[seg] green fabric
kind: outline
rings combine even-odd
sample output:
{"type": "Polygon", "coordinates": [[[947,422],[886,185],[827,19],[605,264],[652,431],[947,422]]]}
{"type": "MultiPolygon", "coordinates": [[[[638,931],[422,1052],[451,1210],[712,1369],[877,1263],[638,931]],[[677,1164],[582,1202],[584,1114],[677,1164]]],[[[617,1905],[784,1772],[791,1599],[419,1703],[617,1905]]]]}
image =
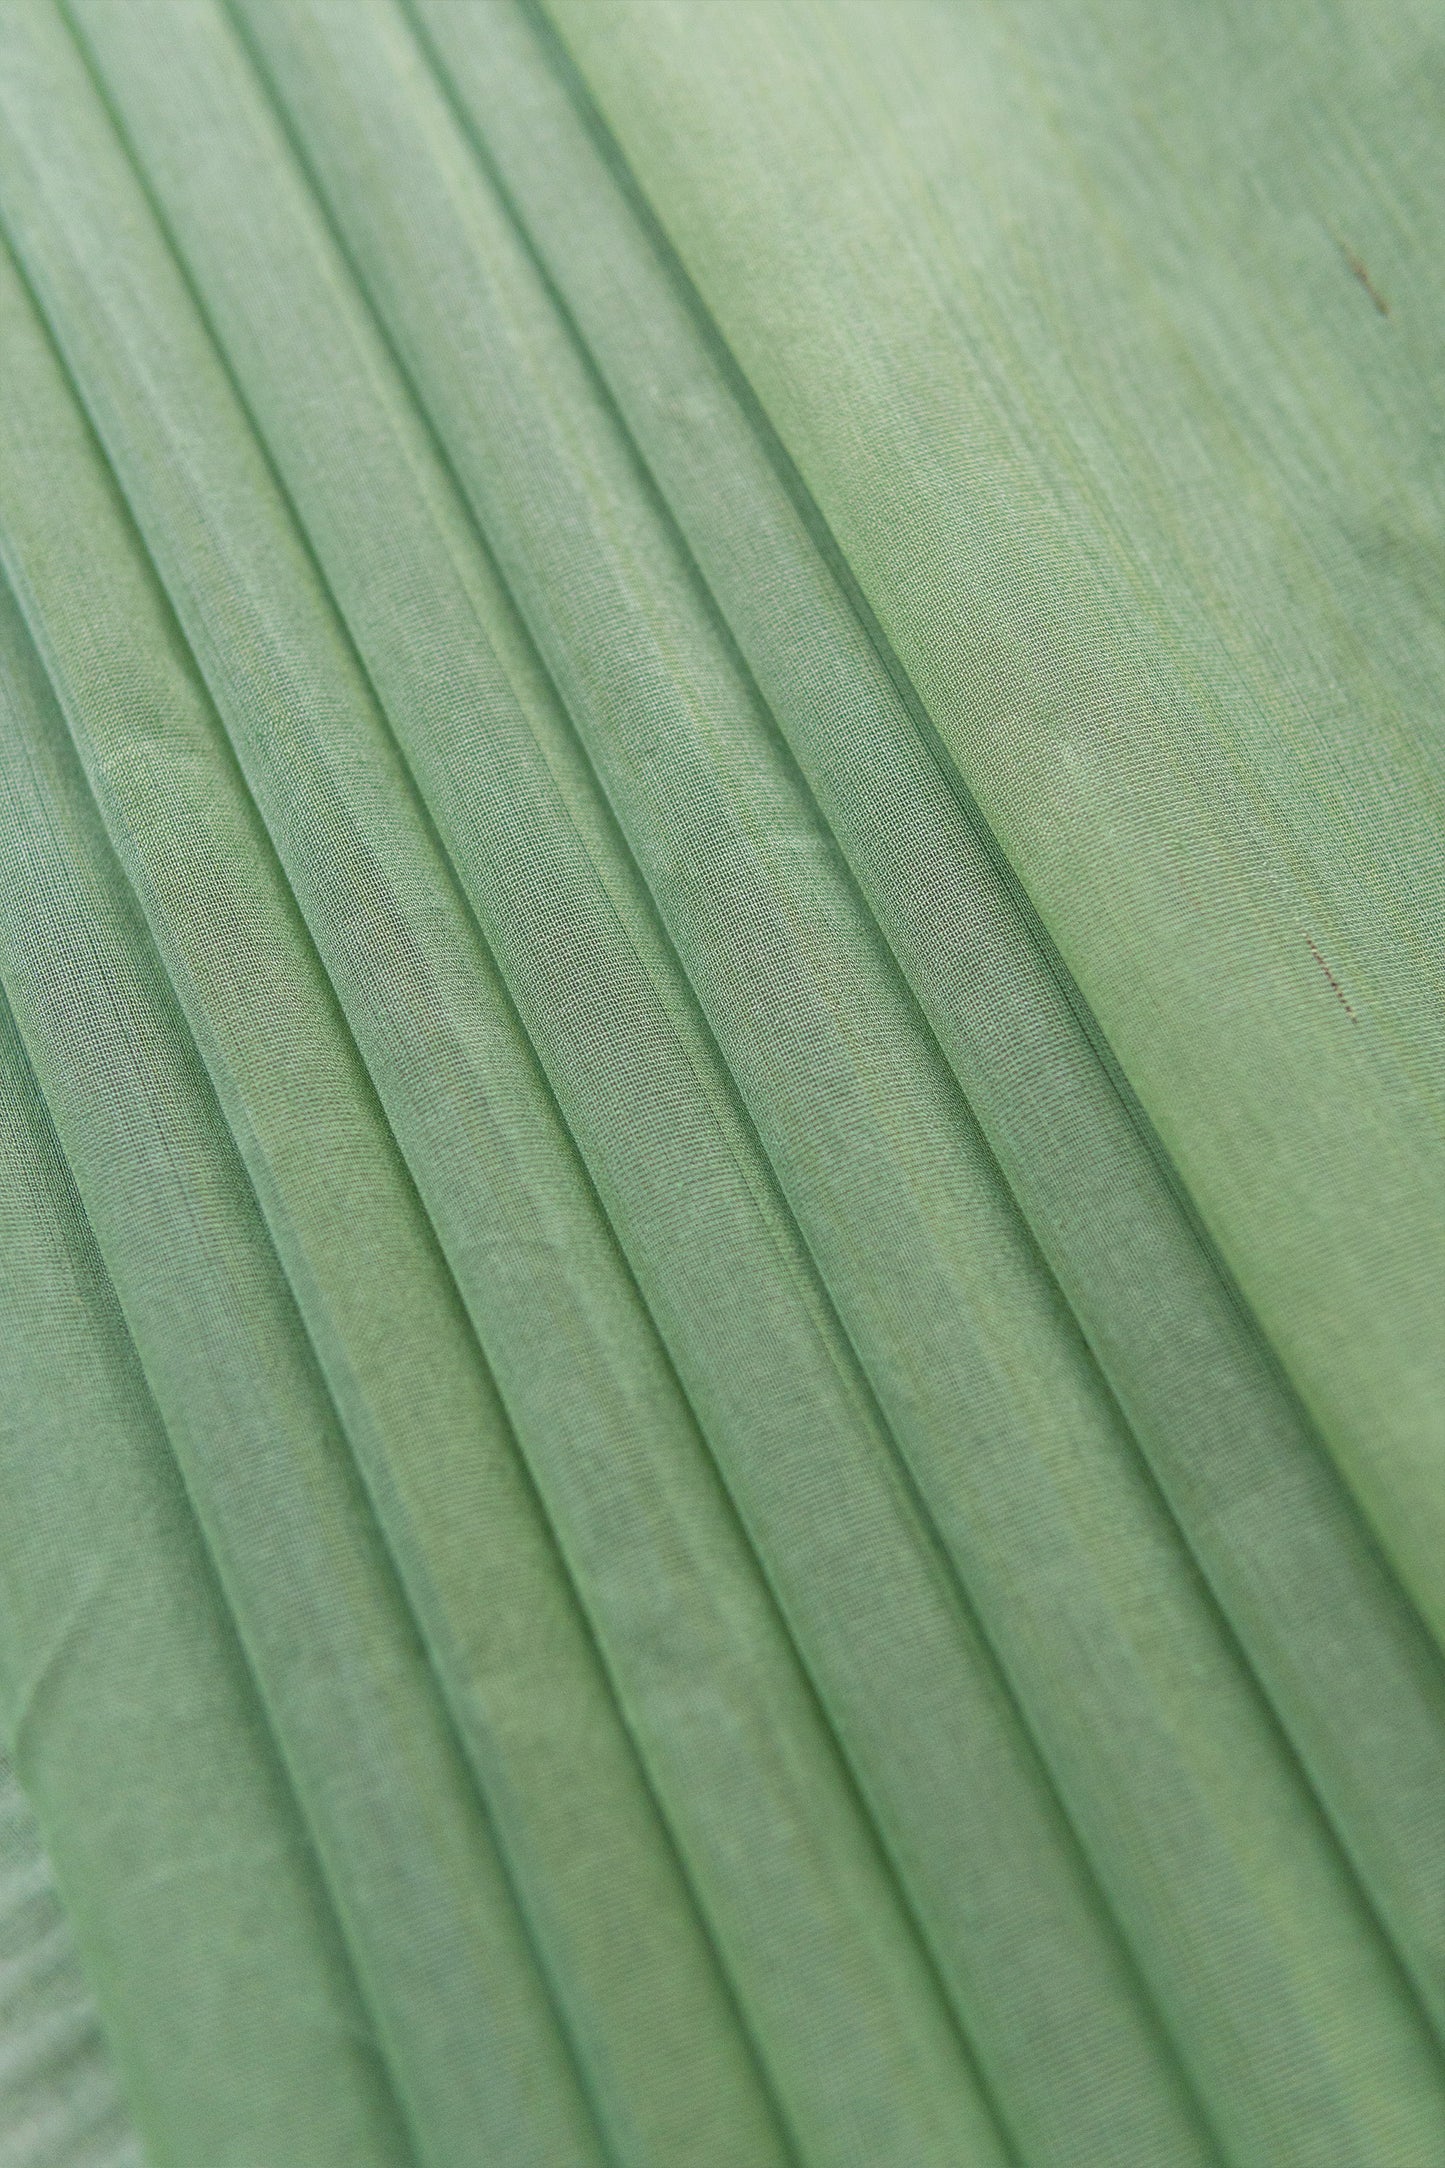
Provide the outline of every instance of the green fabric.
{"type": "Polygon", "coordinates": [[[1445,42],[1408,1],[1253,11],[874,0],[0,0],[0,1680],[12,1739],[147,2157],[159,2168],[783,2168],[1431,2168],[1445,2149],[1445,1219],[1438,264],[1445,42]]]}
{"type": "Polygon", "coordinates": [[[7,1735],[56,1865],[129,2097],[143,2132],[163,2134],[153,2158],[183,2157],[163,2136],[179,2117],[190,2156],[228,2164],[283,2157],[293,2143],[318,2163],[399,2161],[408,2157],[322,1885],[109,1282],[7,1007],[0,1016],[6,1241],[0,1271],[5,1327],[4,1680],[7,1735]]]}
{"type": "Polygon", "coordinates": [[[34,1818],[7,1757],[0,1754],[0,2162],[7,2168],[141,2168],[141,2158],[120,2097],[105,2040],[34,1818]]]}

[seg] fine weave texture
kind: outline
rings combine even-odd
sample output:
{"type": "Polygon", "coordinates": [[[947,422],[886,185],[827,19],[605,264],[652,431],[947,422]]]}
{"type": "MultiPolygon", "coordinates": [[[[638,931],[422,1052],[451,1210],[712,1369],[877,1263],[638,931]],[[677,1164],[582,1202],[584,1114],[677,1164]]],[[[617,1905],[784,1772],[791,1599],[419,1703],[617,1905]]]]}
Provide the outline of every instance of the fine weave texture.
{"type": "Polygon", "coordinates": [[[0,1759],[0,2162],[7,2168],[141,2168],[141,2158],[121,2102],[106,2046],[33,1816],[6,1757],[0,1759]]]}
{"type": "Polygon", "coordinates": [[[1445,2157],[1445,499],[1441,490],[1445,30],[1412,0],[1166,0],[0,0],[0,1696],[20,1797],[0,1789],[0,1874],[36,1891],[55,1971],[0,1998],[0,2063],[36,2102],[0,2119],[0,2167],[633,2168],[1436,2168],[1445,2157]]]}

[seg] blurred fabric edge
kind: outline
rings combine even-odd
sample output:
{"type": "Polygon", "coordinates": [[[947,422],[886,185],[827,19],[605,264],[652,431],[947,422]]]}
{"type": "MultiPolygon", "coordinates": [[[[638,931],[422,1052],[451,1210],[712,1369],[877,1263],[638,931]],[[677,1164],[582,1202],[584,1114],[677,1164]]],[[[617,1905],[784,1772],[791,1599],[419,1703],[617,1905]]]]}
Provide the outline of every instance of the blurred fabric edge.
{"type": "Polygon", "coordinates": [[[0,1750],[0,2163],[5,2168],[143,2168],[143,2157],[118,2090],[100,2024],[39,1832],[7,1756],[0,1750]]]}

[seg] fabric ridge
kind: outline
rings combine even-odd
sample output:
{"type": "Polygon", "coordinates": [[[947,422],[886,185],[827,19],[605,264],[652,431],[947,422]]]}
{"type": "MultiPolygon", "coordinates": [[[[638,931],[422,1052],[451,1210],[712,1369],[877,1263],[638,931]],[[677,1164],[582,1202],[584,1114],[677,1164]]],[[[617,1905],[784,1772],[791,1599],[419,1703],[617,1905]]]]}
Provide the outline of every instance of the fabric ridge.
{"type": "Polygon", "coordinates": [[[1431,2168],[1445,2150],[1445,1146],[1438,351],[1441,34],[1408,0],[1234,12],[930,0],[0,0],[0,1751],[9,1914],[0,1972],[0,2164],[91,2168],[1431,2168]]]}

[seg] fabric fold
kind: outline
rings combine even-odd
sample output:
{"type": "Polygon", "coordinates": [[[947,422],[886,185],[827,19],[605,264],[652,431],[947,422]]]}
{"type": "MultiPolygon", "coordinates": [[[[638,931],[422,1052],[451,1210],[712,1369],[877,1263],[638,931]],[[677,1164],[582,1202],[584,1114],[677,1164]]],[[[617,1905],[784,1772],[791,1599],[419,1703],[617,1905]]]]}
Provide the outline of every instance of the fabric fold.
{"type": "Polygon", "coordinates": [[[752,1141],[596,792],[437,466],[368,328],[338,292],[339,269],[319,234],[293,266],[256,237],[306,232],[306,206],[272,177],[276,149],[259,112],[245,125],[246,85],[224,36],[193,30],[166,69],[187,68],[187,106],[205,146],[170,135],[162,81],[138,68],[116,17],[97,17],[97,38],[204,293],[381,695],[651,1304],[843,1744],[916,1906],[970,2039],[979,2040],[1006,2122],[1058,2123],[1051,2145],[1180,2152],[1193,2144],[1188,2112],[1011,1711],[986,1647],[954,1602],[888,1465],[889,1450],[795,1236],[752,1141]],[[848,1466],[847,1502],[822,1500],[797,1454],[807,1407],[836,1464],[848,1466]],[[1045,2110],[1016,2045],[1026,1997],[1034,2040],[1050,2009],[1057,2100],[1045,2110]],[[841,1622],[832,1595],[851,1555],[874,1558],[872,1607],[858,1594],[841,1622]],[[397,559],[406,567],[409,640],[393,640],[397,559]],[[1073,1971],[1038,1931],[1043,1916],[1067,1923],[1073,1971]],[[489,664],[480,612],[504,646],[511,677],[489,664]],[[349,387],[334,423],[317,420],[327,383],[349,387]],[[960,1886],[953,1825],[965,1812],[970,1870],[960,1886]],[[1086,2015],[1068,1981],[1090,1983],[1086,2015]],[[708,1241],[696,1240],[696,1212],[706,1208],[708,1241]]]}
{"type": "MultiPolygon", "coordinates": [[[[147,292],[129,284],[96,227],[54,224],[42,137],[28,135],[30,166],[10,161],[6,211],[21,224],[73,369],[153,551],[417,1179],[586,1594],[590,1614],[648,1761],[750,2020],[764,2022],[773,2086],[825,2158],[845,2158],[863,2130],[884,2157],[947,2160],[962,2130],[987,2159],[993,2123],[950,2011],[775,1614],[693,1441],[688,1410],[578,1170],[513,1019],[378,722],[370,693],[197,321],[98,117],[87,155],[125,197],[132,245],[147,252],[147,292]],[[156,397],[156,371],[185,367],[214,424],[202,445],[156,397]],[[540,1319],[572,1355],[573,1369],[535,1362],[540,1319]],[[217,528],[212,508],[218,491],[257,520],[217,528]],[[587,1457],[565,1449],[579,1423],[608,1447],[587,1457]]],[[[646,2095],[636,2086],[600,2096],[601,2115],[637,2146],[646,2095]]],[[[59,29],[35,36],[36,63],[77,84],[59,29]]],[[[608,2010],[596,2000],[582,2005],[605,2044],[608,2010]]],[[[646,2033],[619,2031],[619,2048],[642,2049],[646,2033]]]]}
{"type": "Polygon", "coordinates": [[[442,0],[422,0],[421,10],[487,152],[502,163],[518,210],[711,588],[1179,1522],[1441,2030],[1445,2021],[1445,1673],[1300,1405],[1152,1141],[1060,962],[936,753],[930,733],[818,548],[816,514],[756,408],[625,175],[565,58],[506,0],[476,19],[442,0]],[[1359,1784],[1362,1756],[1380,1781],[1359,1784]]]}
{"type": "Polygon", "coordinates": [[[148,2156],[183,2168],[1209,2168],[1431,2168],[1445,2127],[1444,1036],[1440,1009],[1438,277],[1420,213],[1445,158],[1429,95],[1439,42],[1406,0],[1386,0],[1383,39],[1325,0],[1230,15],[883,0],[0,0],[0,1702],[148,2156]]]}
{"type": "Polygon", "coordinates": [[[32,655],[21,725],[0,742],[6,768],[5,845],[11,888],[26,900],[3,925],[5,987],[195,1508],[315,1843],[419,2149],[442,2161],[481,2159],[493,2141],[539,2161],[592,2161],[598,2148],[570,2058],[411,1614],[404,1604],[291,1294],[223,1117],[137,908],[107,845],[57,710],[32,655]]]}
{"type": "Polygon", "coordinates": [[[1445,1271],[1437,944],[1440,747],[1427,713],[1440,636],[1410,566],[1439,548],[1439,494],[1427,459],[1439,283],[1400,207],[1439,157],[1427,101],[1429,38],[1408,16],[1364,58],[1347,10],[1312,31],[1281,9],[1197,43],[1155,13],[1013,22],[921,6],[839,8],[825,38],[808,8],[555,2],[549,9],[939,731],[1081,987],[1234,1273],[1415,1599],[1442,1632],[1438,1456],[1445,1363],[1437,1288],[1445,1271]],[[1383,317],[1351,270],[1368,225],[1405,252],[1412,306],[1383,317]],[[1017,191],[1020,245],[993,208],[1017,191]],[[1156,98],[1174,123],[1166,141],[1143,116],[1156,98]],[[1284,66],[1298,87],[1275,99],[1270,70],[1284,66]],[[1361,198],[1359,173],[1379,169],[1378,194],[1361,198]]]}
{"type": "MultiPolygon", "coordinates": [[[[0,1174],[8,1236],[0,1257],[0,1294],[6,1335],[0,1645],[7,1737],[53,1857],[129,2100],[153,2168],[206,2160],[226,2168],[299,2151],[321,2168],[406,2168],[413,2158],[322,1880],[109,1282],[7,1006],[0,1015],[0,1174]]],[[[13,666],[9,596],[1,597],[7,683],[13,666]]]]}
{"type": "Polygon", "coordinates": [[[1212,2117],[1266,2145],[1339,2146],[1353,2115],[1372,2123],[1382,2104],[1380,2072],[1412,2062],[1422,2131],[1439,2077],[1417,2010],[1157,1497],[934,1048],[916,1020],[815,815],[571,339],[391,10],[370,9],[377,42],[356,35],[357,10],[284,15],[251,0],[247,12],[291,63],[278,71],[339,226],[415,380],[592,758],[852,1339],[1212,2117]],[[378,186],[378,165],[401,162],[410,178],[404,199],[378,186]],[[1300,2071],[1312,2066],[1318,2090],[1310,2117],[1300,2116],[1300,2071]],[[1277,2061],[1286,2010],[1298,2013],[1289,2056],[1277,2061]],[[1237,2031],[1237,2015],[1252,1998],[1260,2022],[1237,2031]],[[1364,2006],[1380,2024],[1367,2044],[1358,2022],[1364,2006]]]}

